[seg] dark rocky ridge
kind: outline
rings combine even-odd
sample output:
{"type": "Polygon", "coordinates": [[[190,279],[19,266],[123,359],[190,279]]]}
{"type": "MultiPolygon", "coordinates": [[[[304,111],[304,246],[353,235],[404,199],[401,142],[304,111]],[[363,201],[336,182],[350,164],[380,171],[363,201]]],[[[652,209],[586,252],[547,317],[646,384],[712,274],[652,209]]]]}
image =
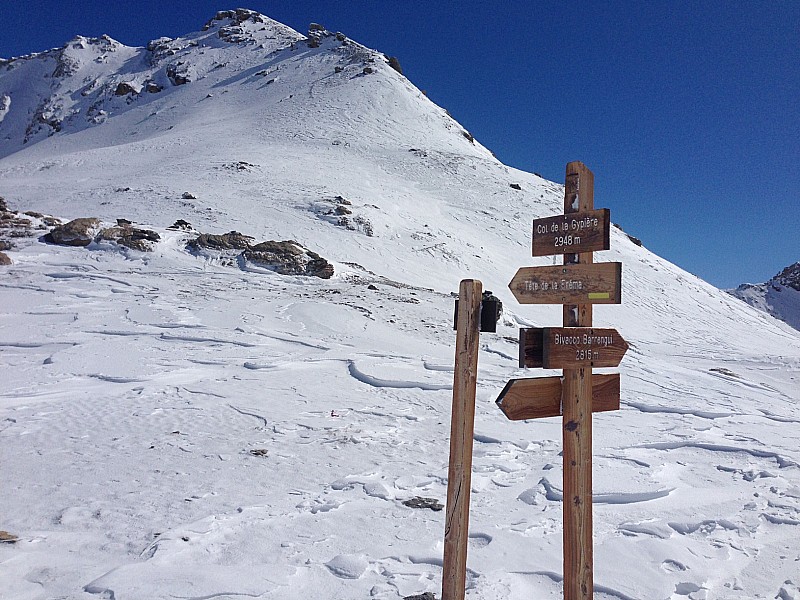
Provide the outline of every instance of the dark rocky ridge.
{"type": "Polygon", "coordinates": [[[800,261],[799,261],[787,267],[773,278],[773,281],[776,281],[780,284],[798,291],[800,291],[800,261]]]}
{"type": "Polygon", "coordinates": [[[745,283],[732,290],[726,290],[732,295],[738,298],[756,309],[761,310],[785,322],[796,329],[800,329],[800,261],[785,268],[765,283],[753,284],[745,283]]]}

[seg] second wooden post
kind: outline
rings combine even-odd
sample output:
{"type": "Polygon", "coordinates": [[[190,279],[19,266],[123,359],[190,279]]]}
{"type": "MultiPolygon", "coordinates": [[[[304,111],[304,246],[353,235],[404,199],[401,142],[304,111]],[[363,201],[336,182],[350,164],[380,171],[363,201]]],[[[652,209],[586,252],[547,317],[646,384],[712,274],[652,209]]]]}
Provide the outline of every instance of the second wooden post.
{"type": "Polygon", "coordinates": [[[450,439],[450,456],[445,524],[442,600],[462,600],[465,596],[468,533],[474,425],[482,291],[482,283],[476,280],[462,280],[460,284],[456,330],[457,328],[453,397],[450,439]]]}

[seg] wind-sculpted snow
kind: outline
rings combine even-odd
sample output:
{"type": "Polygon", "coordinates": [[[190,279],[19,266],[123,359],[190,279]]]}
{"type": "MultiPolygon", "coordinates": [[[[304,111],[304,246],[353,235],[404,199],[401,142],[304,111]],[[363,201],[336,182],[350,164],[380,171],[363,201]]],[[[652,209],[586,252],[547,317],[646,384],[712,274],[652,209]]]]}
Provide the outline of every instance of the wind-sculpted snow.
{"type": "MultiPolygon", "coordinates": [[[[123,599],[148,596],[302,598],[313,596],[397,598],[440,589],[443,513],[411,508],[402,503],[416,497],[445,500],[453,342],[451,296],[339,264],[332,280],[247,272],[187,253],[179,242],[190,234],[159,229],[162,239],[149,255],[44,245],[33,238],[21,244],[0,288],[0,365],[5,376],[0,387],[0,436],[10,490],[0,498],[1,525],[20,539],[0,547],[0,573],[10,597],[95,596],[123,599]]],[[[761,358],[733,341],[751,332],[750,324],[725,321],[731,334],[720,339],[717,357],[703,354],[703,325],[673,320],[694,341],[677,351],[635,333],[646,329],[619,312],[637,352],[622,363],[623,409],[594,417],[595,470],[596,598],[689,597],[707,589],[708,597],[750,598],[761,592],[792,598],[800,506],[796,349],[784,346],[761,358]]],[[[470,598],[546,598],[560,593],[561,495],[561,434],[558,420],[508,423],[492,402],[508,378],[521,376],[514,359],[515,318],[505,316],[497,336],[483,335],[476,421],[468,585],[470,598]]]]}
{"type": "MultiPolygon", "coordinates": [[[[476,600],[555,598],[561,595],[561,421],[508,422],[493,402],[509,379],[556,372],[518,370],[517,326],[557,326],[561,307],[518,305],[506,287],[517,268],[553,262],[530,256],[531,219],[560,213],[563,187],[503,165],[376,53],[329,31],[313,42],[234,10],[200,32],[131,50],[109,39],[72,41],[69,48],[0,64],[3,152],[0,162],[0,193],[13,210],[34,210],[63,218],[128,219],[159,234],[151,253],[97,244],[82,249],[47,245],[34,237],[14,238],[10,266],[0,267],[0,453],[3,457],[0,528],[19,540],[0,544],[0,596],[12,598],[138,598],[393,599],[441,590],[444,512],[424,508],[445,503],[453,369],[453,297],[460,278],[478,278],[505,303],[497,334],[481,335],[474,445],[467,598],[476,600]],[[235,231],[259,240],[294,240],[332,260],[335,274],[329,281],[244,267],[231,257],[185,251],[199,232],[235,231]],[[41,103],[73,78],[94,78],[63,104],[41,103]],[[169,82],[166,67],[179,59],[192,66],[187,83],[169,82]],[[141,92],[115,96],[122,74],[141,92]],[[86,121],[89,103],[102,98],[97,124],[86,121]],[[39,77],[52,73],[65,55],[57,83],[39,77]],[[164,89],[147,92],[145,73],[164,89]],[[166,229],[180,219],[195,231],[166,229]],[[41,117],[23,139],[37,106],[41,117]]],[[[623,305],[595,308],[597,326],[616,328],[632,346],[621,363],[622,409],[593,417],[596,599],[798,599],[800,496],[800,333],[657,257],[612,228],[611,250],[597,253],[596,260],[623,262],[623,305]]],[[[596,205],[614,208],[612,199],[596,198],[596,205]]]]}
{"type": "Polygon", "coordinates": [[[385,379],[373,376],[366,373],[361,370],[354,361],[350,361],[348,365],[349,373],[356,379],[361,382],[374,387],[383,388],[417,388],[423,390],[447,390],[452,389],[452,384],[414,381],[405,379],[385,379]]]}

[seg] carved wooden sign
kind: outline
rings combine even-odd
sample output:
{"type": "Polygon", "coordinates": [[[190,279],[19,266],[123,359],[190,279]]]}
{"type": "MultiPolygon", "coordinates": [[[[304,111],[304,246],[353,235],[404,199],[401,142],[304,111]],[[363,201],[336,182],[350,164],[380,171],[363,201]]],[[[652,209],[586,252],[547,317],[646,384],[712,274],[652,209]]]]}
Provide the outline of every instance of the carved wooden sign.
{"type": "Polygon", "coordinates": [[[599,209],[592,211],[573,213],[533,220],[532,251],[532,256],[544,256],[605,250],[610,249],[610,209],[599,209]]]}
{"type": "Polygon", "coordinates": [[[520,367],[557,369],[587,367],[617,367],[629,347],[627,343],[615,329],[605,329],[585,327],[562,327],[560,328],[529,328],[520,330],[520,367]]]}
{"type": "Polygon", "coordinates": [[[622,264],[616,261],[608,263],[588,263],[551,266],[525,267],[519,269],[509,284],[509,288],[520,304],[621,304],[621,290],[622,264]]]}

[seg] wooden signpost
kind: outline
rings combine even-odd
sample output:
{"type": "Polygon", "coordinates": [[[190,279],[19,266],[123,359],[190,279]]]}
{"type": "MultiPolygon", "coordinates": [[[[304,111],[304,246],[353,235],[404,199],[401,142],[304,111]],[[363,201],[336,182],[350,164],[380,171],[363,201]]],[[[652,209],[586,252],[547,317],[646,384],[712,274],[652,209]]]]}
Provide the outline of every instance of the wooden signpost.
{"type": "Polygon", "coordinates": [[[593,204],[593,173],[579,161],[567,164],[563,215],[533,220],[532,256],[564,255],[563,265],[520,268],[508,286],[521,304],[563,304],[563,327],[522,329],[520,333],[520,367],[562,368],[564,376],[511,380],[499,396],[497,404],[510,420],[562,416],[563,464],[563,568],[565,600],[591,600],[593,595],[592,452],[592,413],[619,409],[620,383],[619,375],[592,375],[592,367],[616,367],[629,347],[616,330],[592,328],[592,305],[597,304],[621,304],[621,263],[593,263],[593,251],[609,249],[610,214],[607,209],[595,210],[593,204]]]}
{"type": "Polygon", "coordinates": [[[456,345],[450,438],[450,453],[444,539],[442,600],[459,600],[464,598],[466,581],[466,564],[468,536],[469,511],[477,371],[481,314],[482,283],[476,280],[461,280],[456,318],[456,345]]]}
{"type": "Polygon", "coordinates": [[[456,344],[450,438],[450,447],[444,541],[442,589],[442,600],[463,600],[465,596],[470,492],[478,357],[480,332],[495,332],[497,322],[502,311],[502,303],[489,292],[482,292],[482,283],[476,279],[461,280],[455,314],[456,344]]]}
{"type": "MultiPolygon", "coordinates": [[[[521,304],[563,304],[563,327],[533,328],[520,330],[520,366],[563,369],[563,376],[509,380],[496,402],[510,421],[561,416],[563,448],[564,576],[564,600],[591,600],[593,596],[592,463],[592,413],[620,409],[620,374],[592,374],[592,367],[617,367],[629,347],[615,329],[592,328],[592,305],[621,303],[621,263],[593,263],[593,250],[609,249],[610,211],[593,207],[593,173],[579,161],[567,164],[563,215],[534,220],[532,256],[563,255],[563,265],[520,268],[508,286],[521,304]]],[[[463,280],[460,287],[456,311],[456,343],[441,600],[463,600],[465,596],[466,567],[478,352],[480,331],[493,331],[502,306],[489,292],[482,295],[481,281],[463,280]]]]}

